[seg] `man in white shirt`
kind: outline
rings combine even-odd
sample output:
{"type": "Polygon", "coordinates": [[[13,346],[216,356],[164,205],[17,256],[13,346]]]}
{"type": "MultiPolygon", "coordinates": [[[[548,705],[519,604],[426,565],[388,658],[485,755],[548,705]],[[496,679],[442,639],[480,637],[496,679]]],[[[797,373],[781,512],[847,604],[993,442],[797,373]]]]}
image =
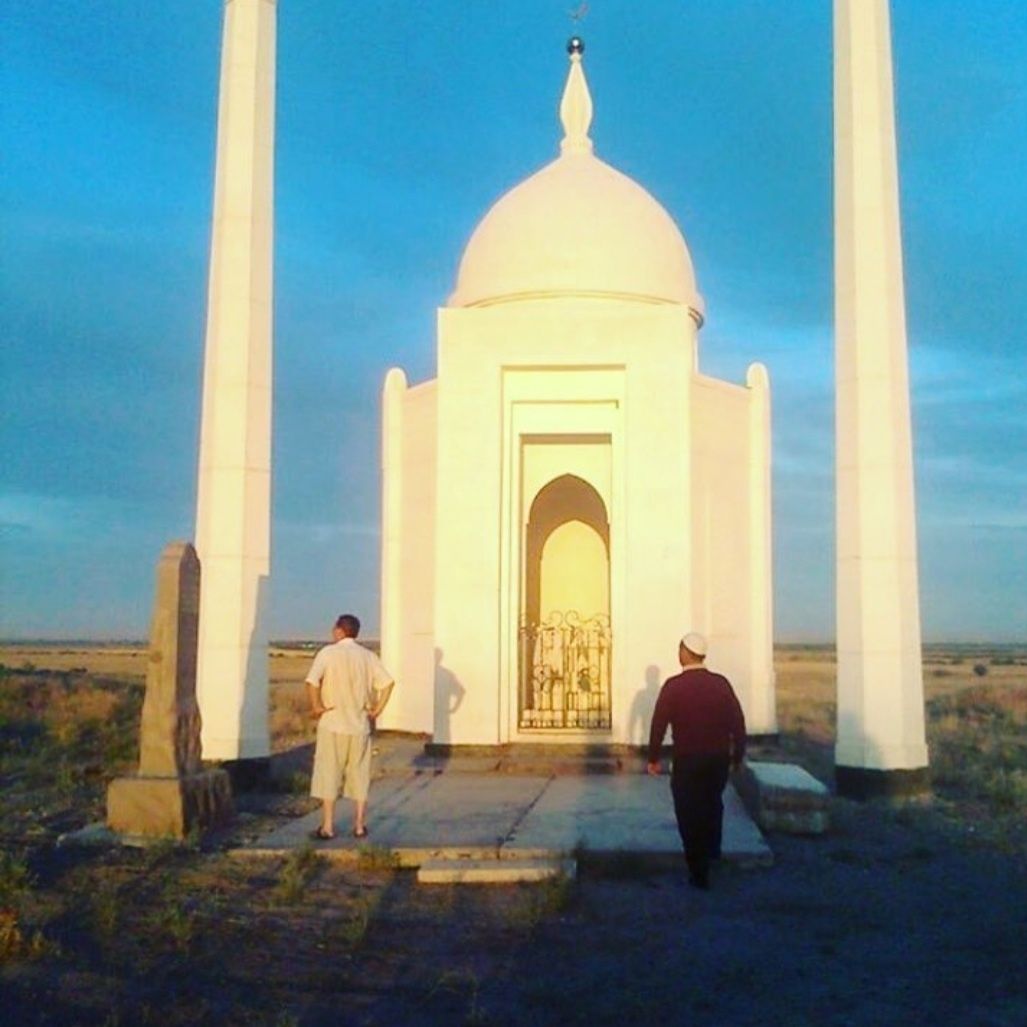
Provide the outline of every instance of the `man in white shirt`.
{"type": "Polygon", "coordinates": [[[378,717],[386,705],[394,684],[391,677],[375,654],[356,642],[361,624],[356,616],[345,614],[338,618],[332,632],[333,644],[324,647],[317,653],[306,679],[312,714],[318,721],[310,795],[322,801],[322,822],[312,836],[318,841],[334,838],[334,809],[340,786],[344,782],[343,795],[355,802],[353,836],[359,838],[367,837],[366,815],[370,776],[370,721],[378,717]]]}

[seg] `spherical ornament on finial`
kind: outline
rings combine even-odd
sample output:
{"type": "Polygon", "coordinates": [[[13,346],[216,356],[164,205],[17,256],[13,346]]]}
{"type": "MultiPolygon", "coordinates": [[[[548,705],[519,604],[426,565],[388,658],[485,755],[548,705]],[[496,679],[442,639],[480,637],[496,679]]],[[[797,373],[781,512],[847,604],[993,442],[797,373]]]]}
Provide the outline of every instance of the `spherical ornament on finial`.
{"type": "Polygon", "coordinates": [[[574,36],[567,42],[567,50],[568,54],[572,55],[576,54],[580,55],[584,53],[584,42],[580,37],[574,36]]]}

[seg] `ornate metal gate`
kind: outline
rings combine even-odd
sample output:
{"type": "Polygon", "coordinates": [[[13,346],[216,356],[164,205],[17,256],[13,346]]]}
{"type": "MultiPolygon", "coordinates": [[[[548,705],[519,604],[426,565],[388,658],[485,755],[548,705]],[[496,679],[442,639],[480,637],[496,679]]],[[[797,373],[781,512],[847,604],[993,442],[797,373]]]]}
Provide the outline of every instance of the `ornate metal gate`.
{"type": "Polygon", "coordinates": [[[595,730],[611,728],[611,630],[609,617],[601,614],[583,621],[576,611],[551,613],[542,624],[523,619],[519,630],[520,660],[519,728],[524,729],[571,729],[595,730]]]}

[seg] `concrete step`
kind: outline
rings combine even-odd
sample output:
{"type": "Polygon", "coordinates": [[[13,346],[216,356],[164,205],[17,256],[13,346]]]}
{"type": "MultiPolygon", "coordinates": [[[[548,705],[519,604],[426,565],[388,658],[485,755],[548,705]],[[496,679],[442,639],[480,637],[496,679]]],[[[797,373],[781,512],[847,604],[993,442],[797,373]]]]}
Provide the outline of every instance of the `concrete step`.
{"type": "Polygon", "coordinates": [[[825,833],[830,827],[830,793],[826,786],[798,765],[747,761],[743,772],[736,782],[737,789],[750,814],[763,830],[812,835],[825,833]]]}
{"type": "Polygon", "coordinates": [[[562,875],[574,877],[576,873],[576,861],[572,859],[556,860],[522,859],[429,859],[420,865],[417,875],[417,882],[427,884],[484,884],[530,882],[539,882],[562,875]]]}

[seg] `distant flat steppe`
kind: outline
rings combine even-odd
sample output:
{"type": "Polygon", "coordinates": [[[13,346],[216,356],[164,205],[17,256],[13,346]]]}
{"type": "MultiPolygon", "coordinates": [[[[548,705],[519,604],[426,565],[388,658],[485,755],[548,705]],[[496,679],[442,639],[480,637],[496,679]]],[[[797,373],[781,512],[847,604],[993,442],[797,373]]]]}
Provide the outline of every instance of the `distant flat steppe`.
{"type": "MultiPolygon", "coordinates": [[[[947,643],[925,646],[923,666],[924,692],[930,714],[931,703],[964,693],[978,694],[982,690],[998,702],[1018,710],[1027,687],[1027,643],[947,643]]],[[[794,643],[778,646],[775,651],[776,687],[779,723],[782,735],[800,737],[823,746],[833,743],[835,702],[836,664],[833,646],[794,643]]],[[[97,677],[144,683],[147,655],[145,642],[92,643],[50,641],[0,643],[0,664],[12,670],[28,667],[60,673],[80,672],[97,677]]],[[[319,641],[305,640],[273,644],[269,647],[270,713],[273,750],[282,751],[309,735],[302,684],[319,641]]],[[[377,652],[378,640],[372,639],[363,642],[377,652]]],[[[818,761],[821,774],[825,769],[822,760],[818,761]]]]}

